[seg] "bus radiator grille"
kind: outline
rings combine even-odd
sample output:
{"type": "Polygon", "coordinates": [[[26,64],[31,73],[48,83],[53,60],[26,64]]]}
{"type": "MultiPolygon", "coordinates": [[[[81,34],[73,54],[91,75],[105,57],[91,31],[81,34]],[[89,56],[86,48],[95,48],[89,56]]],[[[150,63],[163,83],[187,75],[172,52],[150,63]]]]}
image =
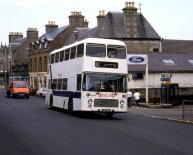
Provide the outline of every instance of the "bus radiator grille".
{"type": "Polygon", "coordinates": [[[95,99],[94,102],[94,107],[118,107],[118,100],[112,99],[95,99]]]}

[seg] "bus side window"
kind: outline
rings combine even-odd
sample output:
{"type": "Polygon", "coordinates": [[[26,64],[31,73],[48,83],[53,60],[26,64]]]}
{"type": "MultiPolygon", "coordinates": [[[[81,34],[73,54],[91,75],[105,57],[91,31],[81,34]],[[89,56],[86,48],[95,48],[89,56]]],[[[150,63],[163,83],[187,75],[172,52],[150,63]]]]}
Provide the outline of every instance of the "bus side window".
{"type": "Polygon", "coordinates": [[[55,63],[58,63],[59,57],[59,53],[58,51],[55,55],[55,63]]]}
{"type": "Polygon", "coordinates": [[[70,49],[66,49],[65,52],[65,61],[68,60],[69,60],[70,49]]]}
{"type": "Polygon", "coordinates": [[[62,79],[58,79],[58,90],[61,90],[62,88],[62,79]]]}
{"type": "Polygon", "coordinates": [[[64,59],[64,50],[60,51],[60,61],[61,63],[64,59]]]}
{"type": "Polygon", "coordinates": [[[67,90],[67,82],[68,82],[67,78],[63,78],[62,86],[62,90],[67,90]]]}
{"type": "Polygon", "coordinates": [[[84,53],[84,44],[81,44],[77,46],[77,57],[82,57],[84,53]]]}
{"type": "Polygon", "coordinates": [[[50,59],[50,63],[53,64],[54,62],[54,60],[55,54],[51,54],[50,59]]]}
{"type": "Polygon", "coordinates": [[[71,48],[70,57],[70,59],[74,59],[76,54],[76,46],[75,46],[71,48]]]}
{"type": "Polygon", "coordinates": [[[57,85],[57,79],[54,79],[52,80],[51,89],[56,89],[57,85]]]}
{"type": "Polygon", "coordinates": [[[82,79],[81,81],[82,77],[81,74],[77,74],[77,91],[80,91],[81,89],[81,83],[82,79]]]}

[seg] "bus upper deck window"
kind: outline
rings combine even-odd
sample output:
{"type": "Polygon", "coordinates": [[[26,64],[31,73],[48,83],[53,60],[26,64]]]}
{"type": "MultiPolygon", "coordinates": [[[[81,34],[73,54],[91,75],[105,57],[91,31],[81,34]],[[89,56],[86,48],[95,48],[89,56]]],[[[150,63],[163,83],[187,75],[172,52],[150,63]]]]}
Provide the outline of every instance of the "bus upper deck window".
{"type": "Polygon", "coordinates": [[[59,52],[55,53],[55,63],[58,63],[59,57],[59,52]]]}
{"type": "Polygon", "coordinates": [[[112,58],[125,59],[126,57],[126,50],[125,46],[115,45],[108,45],[107,48],[107,56],[108,58],[112,58]]]}
{"type": "Polygon", "coordinates": [[[86,48],[86,56],[97,57],[105,57],[106,53],[106,49],[104,44],[97,44],[91,43],[87,43],[86,48]]]}
{"type": "Polygon", "coordinates": [[[51,54],[50,59],[50,63],[53,64],[54,62],[54,58],[55,54],[51,54]]]}
{"type": "Polygon", "coordinates": [[[77,46],[77,57],[82,57],[84,53],[84,44],[81,44],[77,46]]]}
{"type": "Polygon", "coordinates": [[[75,46],[71,48],[70,57],[70,59],[74,59],[76,54],[76,46],[75,46]]]}
{"type": "Polygon", "coordinates": [[[66,49],[65,52],[65,59],[63,60],[69,60],[70,53],[70,49],[66,49]]]}
{"type": "Polygon", "coordinates": [[[64,59],[64,50],[60,51],[60,61],[61,63],[64,59]]]}

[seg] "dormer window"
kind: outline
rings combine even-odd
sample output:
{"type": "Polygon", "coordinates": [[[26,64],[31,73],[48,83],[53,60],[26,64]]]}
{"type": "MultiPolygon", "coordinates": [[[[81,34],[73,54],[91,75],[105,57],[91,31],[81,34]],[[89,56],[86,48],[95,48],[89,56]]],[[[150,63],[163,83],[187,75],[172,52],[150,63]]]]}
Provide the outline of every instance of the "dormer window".
{"type": "Polygon", "coordinates": [[[193,59],[187,61],[192,64],[193,64],[193,59]]]}
{"type": "Polygon", "coordinates": [[[169,59],[164,59],[163,62],[167,65],[174,65],[175,63],[173,60],[169,59]]]}

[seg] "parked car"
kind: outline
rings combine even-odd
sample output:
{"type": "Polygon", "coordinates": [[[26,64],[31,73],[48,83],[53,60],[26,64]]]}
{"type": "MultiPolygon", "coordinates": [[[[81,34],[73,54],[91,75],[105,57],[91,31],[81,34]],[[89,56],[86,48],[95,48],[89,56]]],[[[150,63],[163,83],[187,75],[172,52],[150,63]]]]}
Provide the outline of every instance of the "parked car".
{"type": "Polygon", "coordinates": [[[42,92],[42,97],[41,95],[42,99],[44,97],[46,97],[47,89],[44,89],[42,92]]]}
{"type": "Polygon", "coordinates": [[[41,97],[45,97],[46,93],[46,89],[47,88],[44,87],[40,88],[40,89],[36,91],[36,95],[41,97]]]}
{"type": "Polygon", "coordinates": [[[36,95],[36,91],[39,89],[35,88],[30,88],[29,92],[30,91],[29,93],[31,93],[29,94],[33,96],[36,95]]]}

